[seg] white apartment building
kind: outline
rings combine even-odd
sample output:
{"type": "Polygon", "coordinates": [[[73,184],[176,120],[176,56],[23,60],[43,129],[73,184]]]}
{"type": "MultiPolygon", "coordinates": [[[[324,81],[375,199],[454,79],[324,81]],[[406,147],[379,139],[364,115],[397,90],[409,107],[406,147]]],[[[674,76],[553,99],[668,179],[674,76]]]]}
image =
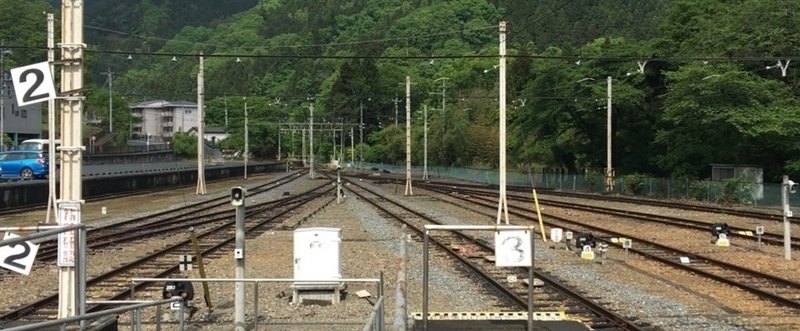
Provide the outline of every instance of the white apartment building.
{"type": "Polygon", "coordinates": [[[184,101],[177,101],[173,102],[162,100],[154,100],[131,105],[129,106],[133,120],[131,126],[132,138],[143,140],[147,139],[156,141],[171,140],[175,132],[187,132],[192,128],[198,126],[197,108],[197,104],[192,102],[184,101]]]}

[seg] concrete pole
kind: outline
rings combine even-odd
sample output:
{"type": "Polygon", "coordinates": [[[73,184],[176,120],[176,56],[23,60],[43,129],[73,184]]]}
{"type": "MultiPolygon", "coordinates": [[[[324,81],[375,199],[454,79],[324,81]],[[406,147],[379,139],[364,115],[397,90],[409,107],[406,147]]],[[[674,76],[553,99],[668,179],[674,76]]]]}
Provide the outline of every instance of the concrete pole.
{"type": "Polygon", "coordinates": [[[424,105],[424,130],[423,128],[424,134],[424,159],[423,176],[423,180],[426,181],[429,179],[428,176],[428,154],[427,135],[428,131],[427,114],[427,105],[424,105]]]}
{"type": "Polygon", "coordinates": [[[354,134],[352,126],[351,126],[350,130],[351,146],[351,165],[352,167],[355,163],[354,162],[354,156],[355,152],[354,145],[354,134]]]}
{"type": "Polygon", "coordinates": [[[782,203],[783,213],[784,235],[784,256],[786,260],[791,260],[791,224],[788,218],[790,214],[789,193],[790,189],[790,185],[789,181],[788,176],[784,175],[782,183],[782,203]]]}
{"type": "Polygon", "coordinates": [[[244,179],[247,179],[247,171],[249,156],[249,134],[248,125],[249,127],[248,118],[248,113],[247,104],[245,100],[244,105],[244,153],[243,157],[244,161],[244,179]]]}
{"type": "Polygon", "coordinates": [[[109,114],[108,112],[109,118],[109,133],[113,132],[113,101],[112,97],[113,81],[113,71],[112,73],[109,66],[107,73],[109,81],[109,114]]]}
{"type": "Polygon", "coordinates": [[[279,121],[278,124],[278,151],[277,160],[280,161],[281,159],[281,126],[279,121]]]}
{"type": "Polygon", "coordinates": [[[406,76],[406,179],[405,196],[413,195],[412,181],[411,176],[411,100],[410,89],[411,83],[410,76],[406,76]]]}
{"type": "MultiPolygon", "coordinates": [[[[82,114],[84,98],[82,94],[83,84],[83,75],[82,70],[84,42],[83,37],[83,0],[62,0],[62,29],[61,58],[62,62],[61,77],[61,92],[62,96],[61,107],[62,142],[61,153],[61,199],[58,204],[64,203],[73,204],[80,207],[83,202],[82,195],[82,161],[83,157],[82,134],[83,118],[82,114]]],[[[75,265],[83,262],[74,260],[74,263],[66,263],[59,265],[59,301],[58,318],[74,317],[81,312],[76,311],[77,300],[77,286],[75,265]]],[[[81,215],[78,211],[73,219],[65,218],[64,223],[81,224],[81,215]]],[[[75,239],[74,235],[72,241],[64,246],[71,246],[75,250],[75,239]]]]}
{"type": "Polygon", "coordinates": [[[5,101],[6,79],[4,64],[4,58],[7,49],[3,48],[4,44],[4,39],[0,43],[0,151],[6,151],[4,138],[5,134],[4,128],[5,122],[5,118],[4,105],[5,101]]]}
{"type": "Polygon", "coordinates": [[[310,116],[309,121],[309,142],[310,146],[309,151],[310,173],[310,178],[313,179],[315,178],[314,167],[314,160],[313,137],[313,113],[314,107],[313,103],[309,105],[310,116]]]}
{"type": "Polygon", "coordinates": [[[498,203],[497,224],[504,220],[505,224],[509,224],[508,210],[506,192],[506,57],[506,22],[502,20],[499,24],[499,74],[499,107],[500,111],[499,124],[499,180],[500,190],[498,203]]]}
{"type": "Polygon", "coordinates": [[[395,97],[393,100],[395,107],[395,125],[398,125],[398,119],[399,115],[398,108],[398,103],[402,100],[398,99],[395,95],[395,97]]]}
{"type": "Polygon", "coordinates": [[[360,133],[360,143],[359,154],[360,156],[359,169],[363,170],[363,132],[364,128],[363,115],[363,101],[360,101],[360,125],[359,129],[360,133]]]}
{"type": "MultiPolygon", "coordinates": [[[[236,205],[235,216],[236,231],[235,234],[235,249],[234,256],[236,264],[235,269],[235,278],[240,279],[245,279],[245,261],[244,257],[245,247],[245,208],[246,196],[244,188],[238,187],[233,190],[239,189],[241,193],[241,204],[236,205]]],[[[246,306],[245,301],[245,282],[235,282],[235,331],[246,331],[245,310],[246,306]]]]}
{"type": "MultiPolygon", "coordinates": [[[[56,133],[55,126],[55,98],[48,101],[48,140],[49,138],[48,155],[50,168],[48,174],[49,190],[49,194],[46,218],[46,223],[49,223],[51,210],[55,219],[56,203],[57,198],[56,193],[56,186],[57,178],[55,150],[55,137],[56,133]]],[[[55,74],[54,61],[54,15],[51,13],[47,13],[47,33],[48,61],[50,65],[51,73],[55,74]]],[[[3,71],[0,71],[1,76],[3,71]]]]}
{"type": "Polygon", "coordinates": [[[333,126],[333,122],[331,126],[332,136],[333,155],[331,161],[333,164],[333,161],[337,159],[336,144],[336,131],[334,127],[333,126]]]}
{"type": "Polygon", "coordinates": [[[608,75],[607,80],[607,156],[606,179],[606,192],[614,192],[614,171],[612,165],[612,77],[608,75]]]}
{"type": "Polygon", "coordinates": [[[306,156],[307,158],[306,149],[306,130],[304,129],[302,129],[302,136],[301,147],[302,161],[304,166],[307,166],[307,161],[306,156]]]}
{"type": "Polygon", "coordinates": [[[197,184],[196,195],[206,195],[204,163],[204,81],[204,60],[203,53],[200,51],[199,58],[199,69],[197,77],[198,107],[198,124],[197,126],[198,130],[197,151],[198,163],[197,184]]]}

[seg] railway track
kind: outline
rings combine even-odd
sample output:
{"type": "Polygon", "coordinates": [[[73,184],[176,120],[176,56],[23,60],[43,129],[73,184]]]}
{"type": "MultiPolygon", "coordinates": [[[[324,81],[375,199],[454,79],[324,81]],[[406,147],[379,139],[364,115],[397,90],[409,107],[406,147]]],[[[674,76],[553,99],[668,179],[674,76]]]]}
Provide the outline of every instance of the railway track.
{"type": "MultiPolygon", "coordinates": [[[[596,226],[546,213],[542,213],[548,219],[543,223],[551,227],[559,227],[577,233],[592,233],[594,237],[612,247],[622,248],[620,241],[615,241],[611,238],[626,238],[631,239],[636,243],[630,251],[650,259],[661,262],[673,267],[691,272],[701,276],[739,288],[754,294],[759,297],[781,306],[792,308],[800,308],[800,283],[716,259],[670,247],[653,242],[645,238],[625,233],[616,232],[602,227],[596,226]],[[691,262],[687,264],[680,261],[680,257],[688,257],[691,262]]],[[[467,204],[459,206],[490,216],[496,216],[497,198],[486,195],[480,196],[474,193],[470,195],[451,194],[453,190],[452,185],[449,189],[429,188],[431,190],[465,202],[467,204]],[[475,210],[475,206],[484,207],[482,211],[475,210]],[[493,213],[485,210],[493,210],[493,213]]],[[[537,219],[535,210],[514,203],[510,199],[509,204],[509,213],[532,222],[537,219]]]]}
{"type": "MultiPolygon", "coordinates": [[[[180,255],[193,254],[190,238],[182,240],[171,240],[171,244],[153,251],[133,261],[128,261],[110,271],[87,280],[87,300],[120,300],[130,298],[132,291],[140,291],[155,284],[142,283],[131,289],[130,278],[168,278],[179,269],[174,257],[180,255]]],[[[330,193],[334,189],[326,183],[311,190],[294,195],[288,198],[247,206],[246,215],[247,219],[246,235],[255,236],[272,228],[275,222],[294,210],[330,193]]],[[[184,224],[184,230],[193,225],[199,226],[195,229],[202,255],[207,258],[219,257],[223,254],[222,250],[232,247],[234,242],[235,211],[231,210],[227,213],[222,213],[198,220],[196,224],[184,224]]],[[[58,294],[53,294],[32,302],[20,305],[0,314],[0,321],[6,322],[15,320],[36,321],[51,319],[56,315],[58,299],[58,294]]],[[[108,308],[105,304],[87,306],[87,312],[93,312],[108,308]]],[[[133,242],[126,242],[122,245],[129,245],[133,242]]],[[[153,238],[157,241],[164,241],[157,238],[153,238]]],[[[101,253],[101,249],[94,253],[101,253]]],[[[329,198],[327,203],[333,200],[329,198]]]]}
{"type": "MultiPolygon", "coordinates": [[[[716,206],[710,206],[672,201],[630,197],[559,191],[552,189],[547,189],[537,188],[537,192],[542,196],[547,195],[611,202],[630,203],[641,205],[648,205],[653,206],[722,214],[771,221],[782,221],[783,217],[780,211],[761,211],[745,210],[741,208],[728,208],[716,206]]],[[[463,188],[491,190],[496,192],[499,187],[495,185],[455,183],[444,181],[429,181],[424,184],[446,187],[449,186],[455,186],[463,188]]],[[[510,185],[506,187],[508,192],[517,192],[527,194],[531,193],[531,187],[527,186],[518,186],[510,185]]],[[[800,220],[788,219],[792,224],[800,224],[800,220]]]]}
{"type": "MultiPolygon", "coordinates": [[[[172,235],[178,232],[183,232],[189,224],[201,217],[212,217],[229,214],[229,197],[224,196],[209,199],[162,211],[149,215],[128,219],[110,226],[92,228],[87,231],[87,244],[89,249],[96,249],[113,246],[125,242],[155,235],[172,235]]],[[[248,188],[248,196],[251,197],[277,189],[302,177],[305,172],[297,172],[288,176],[273,179],[252,187],[248,188]]],[[[57,254],[57,243],[53,239],[40,244],[37,260],[48,261],[55,259],[57,254]]]]}
{"type": "MultiPolygon", "coordinates": [[[[538,198],[539,203],[543,205],[549,205],[555,207],[597,213],[647,222],[651,222],[709,233],[711,227],[714,223],[689,219],[685,218],[647,213],[583,204],[572,202],[567,202],[543,198],[538,198]]],[[[759,241],[758,237],[754,235],[753,229],[749,229],[730,225],[729,227],[731,231],[727,236],[739,238],[754,242],[759,241]]],[[[760,238],[761,243],[783,246],[783,233],[774,233],[765,231],[760,238]]],[[[470,195],[489,195],[498,193],[485,190],[458,187],[458,192],[470,195]]],[[[526,197],[512,194],[508,194],[507,199],[524,203],[531,201],[531,196],[526,197]]],[[[800,249],[800,237],[792,236],[790,246],[794,249],[800,249]]],[[[417,186],[436,189],[445,186],[429,185],[422,183],[417,186]]]]}
{"type": "MultiPolygon", "coordinates": [[[[497,268],[489,256],[494,256],[494,249],[482,240],[460,232],[438,232],[430,234],[430,240],[445,252],[461,262],[503,294],[515,307],[505,307],[510,310],[527,309],[528,286],[523,282],[513,282],[508,279],[527,279],[530,268],[497,268]]],[[[543,286],[537,286],[533,299],[535,311],[565,311],[571,318],[579,320],[595,329],[612,328],[623,330],[640,330],[640,327],[618,315],[560,282],[554,277],[541,271],[534,271],[535,277],[543,282],[543,286]]],[[[353,193],[382,211],[386,216],[397,220],[405,224],[422,236],[424,232],[423,226],[427,224],[441,224],[440,222],[401,203],[394,201],[355,181],[350,181],[349,188],[353,193]]]]}

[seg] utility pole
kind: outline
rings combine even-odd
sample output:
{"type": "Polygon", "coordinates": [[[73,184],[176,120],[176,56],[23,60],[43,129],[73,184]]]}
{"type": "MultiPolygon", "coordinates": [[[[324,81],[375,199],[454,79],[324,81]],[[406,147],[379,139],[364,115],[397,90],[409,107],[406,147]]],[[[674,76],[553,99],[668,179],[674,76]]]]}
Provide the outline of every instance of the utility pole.
{"type": "Polygon", "coordinates": [[[614,170],[612,166],[612,77],[608,75],[607,80],[607,158],[606,177],[606,181],[605,186],[606,192],[614,192],[614,176],[615,178],[614,170]]]}
{"type": "MultiPolygon", "coordinates": [[[[83,0],[62,0],[61,87],[62,145],[61,150],[61,191],[59,203],[59,225],[63,226],[81,223],[82,187],[82,161],[83,157],[82,134],[84,95],[82,95],[83,85],[83,51],[85,47],[83,36],[83,0]]],[[[85,298],[82,292],[85,286],[85,275],[76,273],[76,267],[86,262],[79,259],[74,259],[74,252],[80,248],[75,246],[78,239],[72,234],[59,237],[59,301],[58,318],[62,319],[83,314],[85,309],[85,298]]],[[[5,121],[0,121],[0,132],[2,124],[5,121]]]]}
{"type": "Polygon", "coordinates": [[[108,114],[109,118],[109,132],[113,132],[113,113],[112,108],[113,104],[112,97],[113,75],[113,73],[110,69],[110,65],[107,70],[107,72],[101,73],[108,77],[109,93],[109,110],[108,114]]]}
{"type": "Polygon", "coordinates": [[[10,50],[4,48],[4,40],[0,40],[0,80],[3,82],[0,82],[0,151],[4,151],[6,148],[4,139],[5,135],[4,127],[5,123],[5,117],[4,106],[5,100],[6,82],[6,78],[4,64],[4,58],[7,53],[10,54],[10,50]]]}
{"type": "Polygon", "coordinates": [[[446,91],[447,87],[446,83],[449,78],[445,77],[441,77],[433,81],[436,82],[442,80],[442,88],[441,92],[431,92],[428,94],[437,95],[441,95],[441,107],[440,112],[441,116],[440,125],[441,133],[440,131],[441,145],[439,149],[441,151],[439,152],[442,157],[442,161],[443,161],[445,144],[444,140],[445,132],[445,115],[446,95],[446,91]]]}
{"type": "Polygon", "coordinates": [[[308,107],[310,112],[309,123],[309,142],[310,146],[309,151],[309,156],[310,170],[309,174],[311,179],[315,179],[314,166],[314,160],[313,137],[313,116],[314,106],[312,102],[308,107]]]}
{"type": "Polygon", "coordinates": [[[225,123],[226,128],[228,125],[228,111],[227,100],[227,96],[225,93],[224,98],[224,105],[225,123]]]}
{"type": "Polygon", "coordinates": [[[395,96],[395,97],[392,101],[394,102],[395,108],[395,125],[398,125],[398,119],[399,115],[398,110],[398,104],[401,100],[397,98],[397,96],[395,96]]]}
{"type": "Polygon", "coordinates": [[[279,120],[278,125],[278,151],[277,160],[280,161],[281,159],[281,125],[279,120]]]}
{"type": "Polygon", "coordinates": [[[196,195],[206,195],[204,163],[204,60],[203,53],[200,51],[199,58],[199,70],[197,75],[198,109],[198,138],[197,143],[198,167],[196,195]]]}
{"type": "Polygon", "coordinates": [[[424,136],[424,158],[423,177],[423,181],[427,181],[429,179],[428,176],[428,172],[427,159],[428,155],[427,135],[428,131],[427,112],[427,105],[424,105],[424,130],[423,128],[424,136]]]}
{"type": "Polygon", "coordinates": [[[360,156],[359,169],[363,170],[363,132],[364,128],[363,113],[363,101],[360,101],[360,124],[359,128],[360,136],[360,143],[359,154],[360,156]]]}
{"type": "Polygon", "coordinates": [[[355,148],[354,147],[354,134],[352,126],[350,127],[351,153],[351,166],[355,164],[354,159],[355,148]]]}
{"type": "Polygon", "coordinates": [[[505,224],[509,224],[508,209],[506,191],[506,57],[506,22],[502,20],[499,24],[499,110],[500,108],[499,129],[499,182],[500,190],[498,202],[497,224],[500,224],[502,219],[505,219],[505,224]]]}
{"type": "Polygon", "coordinates": [[[304,166],[307,166],[307,162],[306,155],[307,157],[306,150],[306,130],[304,129],[301,130],[302,136],[301,146],[302,152],[301,150],[302,157],[302,161],[304,166]]]}
{"type": "MultiPolygon", "coordinates": [[[[48,151],[49,165],[55,165],[56,160],[55,153],[55,136],[56,132],[55,127],[55,98],[48,100],[48,136],[49,142],[48,151]]],[[[55,55],[54,54],[54,15],[51,13],[47,13],[47,36],[48,60],[50,67],[51,73],[55,73],[54,64],[55,55]]],[[[56,194],[57,171],[49,171],[48,175],[49,189],[49,194],[46,218],[46,223],[49,223],[51,210],[55,213],[57,197],[56,194]]],[[[3,70],[0,70],[0,75],[2,75],[3,70]]],[[[2,96],[0,96],[0,102],[2,102],[2,96]]],[[[58,216],[54,214],[54,219],[58,216]]]]}
{"type": "Polygon", "coordinates": [[[249,136],[248,125],[248,109],[246,101],[244,103],[244,153],[243,157],[244,163],[244,179],[247,179],[247,172],[249,153],[249,136]]]}
{"type": "Polygon", "coordinates": [[[405,195],[413,195],[412,181],[411,176],[411,108],[411,81],[410,76],[406,76],[406,178],[405,195]]]}

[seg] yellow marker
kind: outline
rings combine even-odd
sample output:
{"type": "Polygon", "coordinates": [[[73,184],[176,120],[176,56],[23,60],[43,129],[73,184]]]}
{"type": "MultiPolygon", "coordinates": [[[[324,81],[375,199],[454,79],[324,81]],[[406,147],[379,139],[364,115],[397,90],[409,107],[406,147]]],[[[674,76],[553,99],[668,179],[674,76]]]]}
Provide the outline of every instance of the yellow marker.
{"type": "Polygon", "coordinates": [[[545,243],[547,242],[547,238],[545,234],[545,229],[543,224],[543,220],[541,215],[540,208],[538,201],[538,198],[535,189],[534,190],[533,188],[532,193],[534,200],[535,206],[537,213],[537,215],[539,222],[542,234],[542,238],[545,243]]]}
{"type": "Polygon", "coordinates": [[[620,242],[619,238],[613,237],[612,239],[611,237],[611,242],[614,243],[620,243],[620,242]]]}
{"type": "Polygon", "coordinates": [[[588,260],[592,260],[595,258],[595,254],[592,250],[590,246],[587,245],[583,247],[583,251],[581,253],[581,258],[584,259],[588,260]]]}

